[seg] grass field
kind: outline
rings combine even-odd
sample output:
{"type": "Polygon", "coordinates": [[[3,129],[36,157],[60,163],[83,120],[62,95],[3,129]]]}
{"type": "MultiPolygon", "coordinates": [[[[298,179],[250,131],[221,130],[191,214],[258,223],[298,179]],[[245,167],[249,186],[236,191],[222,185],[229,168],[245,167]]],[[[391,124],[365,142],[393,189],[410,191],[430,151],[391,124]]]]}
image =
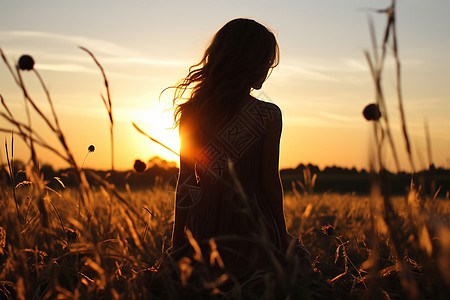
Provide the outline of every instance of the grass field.
{"type": "MultiPolygon", "coordinates": [[[[105,188],[93,193],[93,202],[89,203],[78,218],[79,193],[75,190],[64,190],[59,195],[48,190],[42,197],[42,207],[37,203],[36,194],[37,189],[33,184],[23,185],[15,190],[23,223],[19,225],[13,196],[3,183],[0,222],[0,289],[4,297],[10,299],[52,299],[129,298],[140,299],[155,296],[145,289],[145,269],[152,267],[168,247],[171,234],[173,215],[172,195],[162,186],[146,190],[124,192],[121,201],[105,188]]],[[[411,196],[409,200],[400,197],[391,199],[395,209],[399,214],[402,234],[400,242],[403,252],[396,254],[393,242],[389,236],[389,225],[383,220],[383,206],[381,198],[331,194],[296,194],[285,195],[285,213],[289,231],[300,238],[309,250],[314,261],[315,274],[307,279],[301,276],[294,278],[287,270],[284,279],[288,284],[287,288],[279,280],[274,287],[271,281],[267,281],[265,299],[305,296],[307,298],[330,298],[347,299],[351,298],[394,299],[411,298],[444,299],[448,295],[450,236],[448,227],[450,215],[450,201],[436,199],[420,204],[411,196]],[[331,225],[335,232],[326,231],[324,225],[331,225]],[[297,285],[300,289],[291,288],[297,285]]],[[[207,298],[237,298],[254,296],[244,290],[236,291],[236,286],[232,289],[204,282],[205,288],[200,294],[207,298]]],[[[175,298],[186,292],[186,288],[180,287],[169,294],[175,298]]],[[[196,295],[199,291],[187,290],[196,295]]]]}
{"type": "MultiPolygon", "coordinates": [[[[25,99],[27,115],[32,112],[57,139],[58,145],[50,144],[39,135],[41,128],[32,128],[30,120],[19,120],[11,113],[5,99],[1,98],[3,108],[0,115],[10,126],[1,130],[22,139],[29,148],[31,156],[24,169],[14,169],[13,141],[6,143],[6,164],[1,166],[0,183],[0,298],[9,299],[200,299],[450,299],[450,201],[436,197],[439,187],[432,187],[428,193],[418,182],[413,182],[404,196],[391,197],[384,155],[389,148],[399,171],[397,148],[393,142],[383,94],[381,76],[388,46],[392,46],[393,57],[395,62],[402,131],[407,149],[406,157],[414,168],[403,110],[400,78],[400,68],[395,31],[395,0],[390,8],[379,12],[387,15],[387,24],[381,46],[377,46],[372,25],[373,53],[365,52],[374,81],[376,102],[368,106],[377,109],[364,117],[373,122],[374,142],[369,197],[314,192],[315,175],[307,172],[303,175],[302,190],[286,194],[284,202],[288,231],[300,239],[311,254],[315,272],[304,274],[292,247],[285,253],[276,253],[263,237],[255,237],[270,258],[281,257],[287,264],[281,265],[275,258],[269,261],[272,271],[254,274],[243,282],[232,281],[225,273],[218,277],[208,273],[209,259],[214,263],[220,254],[211,250],[212,259],[198,254],[192,259],[182,259],[177,263],[175,276],[162,276],[158,289],[148,289],[153,267],[170,244],[173,216],[173,192],[161,182],[150,189],[118,191],[107,176],[86,173],[74,157],[61,128],[48,90],[30,56],[23,56],[17,64],[11,64],[0,49],[1,57],[25,99]],[[44,179],[36,149],[39,145],[67,162],[75,186],[68,189],[60,178],[44,179]],[[49,114],[44,114],[27,90],[21,75],[25,71],[35,72],[52,110],[49,114]],[[15,182],[19,173],[26,181],[15,182]],[[95,188],[90,185],[86,177],[96,182],[95,188]]],[[[105,83],[106,96],[102,96],[110,122],[111,152],[111,172],[114,177],[114,124],[112,103],[105,71],[92,53],[83,48],[99,67],[105,83]]],[[[195,248],[195,240],[189,239],[190,244],[195,248]]]]}

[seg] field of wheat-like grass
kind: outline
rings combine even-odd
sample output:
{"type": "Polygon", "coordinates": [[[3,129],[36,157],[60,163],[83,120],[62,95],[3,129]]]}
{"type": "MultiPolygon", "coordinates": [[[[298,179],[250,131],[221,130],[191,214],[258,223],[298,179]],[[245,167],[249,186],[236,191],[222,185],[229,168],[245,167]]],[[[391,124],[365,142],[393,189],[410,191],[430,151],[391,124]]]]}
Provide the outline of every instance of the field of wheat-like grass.
{"type": "MultiPolygon", "coordinates": [[[[16,188],[16,196],[22,221],[18,221],[14,198],[8,186],[2,183],[0,210],[0,290],[3,297],[11,299],[49,299],[130,298],[139,299],[168,294],[176,298],[195,292],[172,281],[175,290],[154,292],[146,289],[146,270],[153,266],[170,244],[173,216],[173,207],[170,194],[164,186],[138,191],[126,191],[121,194],[124,201],[119,200],[106,189],[102,188],[93,192],[93,202],[89,203],[78,218],[79,193],[75,190],[67,189],[57,192],[47,191],[42,195],[36,195],[38,189],[31,183],[16,188]],[[36,196],[42,197],[43,207],[38,208],[36,196]],[[136,214],[128,209],[126,202],[136,209],[136,214]]],[[[285,280],[289,283],[283,287],[266,280],[265,293],[253,295],[247,291],[204,282],[205,288],[200,294],[206,298],[229,298],[259,296],[269,299],[303,295],[307,298],[392,298],[410,297],[403,284],[415,286],[420,296],[426,298],[438,298],[445,295],[448,276],[449,231],[443,224],[448,224],[450,216],[450,203],[446,200],[435,199],[420,206],[412,194],[409,199],[399,197],[392,199],[403,233],[401,243],[404,250],[401,256],[394,254],[388,226],[383,219],[382,200],[375,197],[331,194],[300,194],[285,194],[285,214],[289,231],[300,238],[311,253],[316,273],[310,278],[290,278],[287,271],[285,280]],[[414,227],[420,228],[418,236],[414,236],[414,227]],[[404,276],[412,277],[406,282],[404,276]]]]}
{"type": "MultiPolygon", "coordinates": [[[[95,62],[104,80],[106,92],[102,98],[109,120],[111,147],[111,168],[108,174],[84,170],[72,153],[53,107],[53,101],[32,57],[25,55],[12,65],[0,48],[0,55],[25,101],[26,120],[20,120],[11,111],[6,100],[0,95],[2,107],[0,117],[9,125],[0,130],[12,135],[11,141],[5,141],[6,162],[0,165],[0,299],[7,299],[450,299],[450,201],[439,197],[439,187],[424,188],[419,180],[412,180],[410,188],[401,196],[392,197],[386,169],[400,170],[397,147],[393,141],[383,92],[382,75],[385,58],[390,50],[395,63],[397,93],[405,148],[412,174],[416,172],[403,109],[400,68],[395,26],[395,0],[389,8],[377,12],[387,16],[387,23],[381,45],[377,45],[373,26],[370,22],[373,50],[365,53],[375,88],[375,102],[364,108],[364,117],[372,123],[374,143],[371,164],[371,193],[367,197],[348,194],[314,193],[315,175],[305,170],[303,182],[297,182],[301,189],[284,194],[284,207],[288,231],[299,239],[310,252],[314,271],[306,272],[292,244],[285,253],[276,252],[263,234],[254,238],[259,248],[267,254],[270,271],[257,272],[242,281],[233,280],[225,271],[221,274],[209,272],[211,265],[220,266],[220,256],[212,239],[208,257],[200,251],[194,239],[187,234],[195,255],[175,262],[174,273],[155,275],[154,268],[163,253],[169,249],[173,222],[173,188],[163,181],[143,190],[133,190],[124,183],[125,188],[119,191],[109,178],[114,177],[114,122],[112,102],[105,70],[89,50],[82,48],[95,62]],[[44,148],[67,163],[71,186],[67,188],[64,177],[44,178],[37,148],[44,148]],[[36,76],[50,107],[50,113],[44,113],[29,91],[22,77],[23,72],[32,72],[36,76]],[[30,151],[30,159],[19,169],[14,158],[14,138],[21,138],[30,151]],[[51,144],[40,135],[42,129],[31,126],[31,115],[40,119],[48,131],[56,137],[58,145],[51,144]],[[394,165],[386,165],[386,148],[392,153],[394,165]]],[[[145,169],[144,162],[136,161],[135,170],[139,173],[145,169]]],[[[139,131],[155,142],[165,146],[135,126],[139,131]]],[[[92,144],[88,153],[96,150],[92,144]]],[[[430,173],[433,165],[430,156],[430,173]]]]}

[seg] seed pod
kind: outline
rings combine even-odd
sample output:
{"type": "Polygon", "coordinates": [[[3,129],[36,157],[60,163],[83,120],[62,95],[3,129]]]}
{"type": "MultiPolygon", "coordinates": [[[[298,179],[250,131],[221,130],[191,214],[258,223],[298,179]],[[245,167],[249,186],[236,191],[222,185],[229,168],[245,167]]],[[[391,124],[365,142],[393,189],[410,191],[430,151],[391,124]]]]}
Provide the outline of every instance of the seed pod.
{"type": "Polygon", "coordinates": [[[91,153],[95,151],[95,146],[94,145],[90,145],[88,148],[88,151],[91,153]]]}
{"type": "Polygon", "coordinates": [[[22,55],[19,60],[18,63],[19,69],[22,70],[32,70],[34,66],[34,62],[35,63],[33,59],[30,55],[22,55]]]}
{"type": "Polygon", "coordinates": [[[134,170],[139,173],[140,173],[144,172],[146,168],[146,164],[140,160],[138,158],[136,161],[135,159],[134,166],[134,170]]]}
{"type": "Polygon", "coordinates": [[[380,119],[381,115],[381,113],[378,105],[374,103],[371,103],[364,108],[363,112],[363,116],[364,116],[366,120],[371,121],[377,121],[380,119]]]}

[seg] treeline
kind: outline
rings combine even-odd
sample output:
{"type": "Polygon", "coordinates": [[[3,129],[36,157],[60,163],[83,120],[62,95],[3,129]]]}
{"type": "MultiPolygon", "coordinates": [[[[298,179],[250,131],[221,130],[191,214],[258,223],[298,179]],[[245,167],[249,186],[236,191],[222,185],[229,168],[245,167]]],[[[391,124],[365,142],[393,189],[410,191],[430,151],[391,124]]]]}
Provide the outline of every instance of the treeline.
{"type": "MultiPolygon", "coordinates": [[[[295,190],[301,193],[327,192],[369,194],[371,186],[378,179],[375,175],[363,169],[359,170],[355,168],[344,168],[336,166],[332,166],[321,169],[317,166],[312,164],[300,164],[295,168],[287,168],[280,171],[283,187],[286,192],[295,190]]],[[[128,185],[134,190],[168,185],[175,187],[179,168],[174,164],[158,158],[153,158],[146,163],[145,171],[139,172],[132,170],[115,172],[86,169],[86,177],[92,186],[98,186],[92,175],[94,173],[113,184],[119,189],[123,189],[128,185]]],[[[404,172],[394,173],[386,171],[392,194],[403,194],[409,190],[412,184],[421,185],[422,192],[431,194],[438,190],[441,197],[448,197],[450,189],[450,170],[432,166],[428,169],[412,174],[404,172]]],[[[75,176],[72,169],[65,169],[55,170],[51,165],[41,165],[40,170],[47,186],[55,190],[76,186],[75,176]]],[[[26,166],[20,161],[15,161],[13,167],[15,176],[14,184],[31,184],[24,171],[26,166]]],[[[8,166],[3,165],[0,174],[1,184],[12,185],[8,166]]]]}
{"type": "MultiPolygon", "coordinates": [[[[347,193],[354,192],[360,194],[366,194],[370,193],[372,184],[377,182],[378,179],[376,174],[372,174],[364,169],[358,170],[355,168],[344,168],[336,166],[326,167],[322,169],[312,164],[305,165],[301,164],[294,168],[284,169],[280,171],[283,184],[284,190],[290,191],[294,188],[300,192],[328,192],[347,193]]],[[[422,192],[426,194],[432,194],[438,191],[440,196],[448,198],[450,189],[450,170],[441,168],[436,168],[432,164],[429,169],[420,171],[413,174],[404,172],[393,173],[385,170],[392,195],[393,194],[404,194],[411,189],[412,184],[416,188],[420,186],[422,192]]]]}
{"type": "MultiPolygon", "coordinates": [[[[111,183],[118,189],[123,189],[128,185],[133,189],[143,189],[160,185],[167,185],[168,182],[175,187],[179,168],[173,163],[168,162],[159,158],[153,158],[146,163],[146,167],[144,171],[138,172],[134,170],[118,171],[113,172],[109,171],[88,169],[84,169],[87,179],[91,186],[96,187],[100,185],[93,175],[97,175],[111,183]]],[[[69,168],[56,170],[50,165],[46,164],[39,167],[39,171],[42,175],[46,186],[57,191],[67,188],[76,187],[77,184],[74,169],[69,168]]],[[[31,184],[31,179],[26,176],[24,163],[18,160],[15,160],[12,167],[15,175],[14,180],[14,185],[24,185],[31,184]]],[[[0,175],[0,183],[3,184],[11,185],[11,179],[9,175],[9,166],[2,165],[0,175]]]]}

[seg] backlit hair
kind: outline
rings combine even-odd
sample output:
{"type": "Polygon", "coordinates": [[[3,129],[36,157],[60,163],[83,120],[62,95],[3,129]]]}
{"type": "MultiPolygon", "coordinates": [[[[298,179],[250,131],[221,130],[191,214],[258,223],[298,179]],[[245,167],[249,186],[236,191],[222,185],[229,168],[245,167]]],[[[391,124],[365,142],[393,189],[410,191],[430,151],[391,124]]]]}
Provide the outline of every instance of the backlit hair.
{"type": "Polygon", "coordinates": [[[196,131],[213,134],[216,129],[234,113],[242,99],[247,96],[253,86],[264,80],[268,73],[279,64],[279,48],[274,34],[261,24],[251,19],[238,18],[228,22],[215,34],[201,61],[189,69],[189,73],[176,87],[173,103],[175,108],[174,117],[175,127],[179,125],[181,119],[190,119],[191,123],[195,123],[196,131]],[[188,90],[187,101],[181,101],[188,90]]]}

